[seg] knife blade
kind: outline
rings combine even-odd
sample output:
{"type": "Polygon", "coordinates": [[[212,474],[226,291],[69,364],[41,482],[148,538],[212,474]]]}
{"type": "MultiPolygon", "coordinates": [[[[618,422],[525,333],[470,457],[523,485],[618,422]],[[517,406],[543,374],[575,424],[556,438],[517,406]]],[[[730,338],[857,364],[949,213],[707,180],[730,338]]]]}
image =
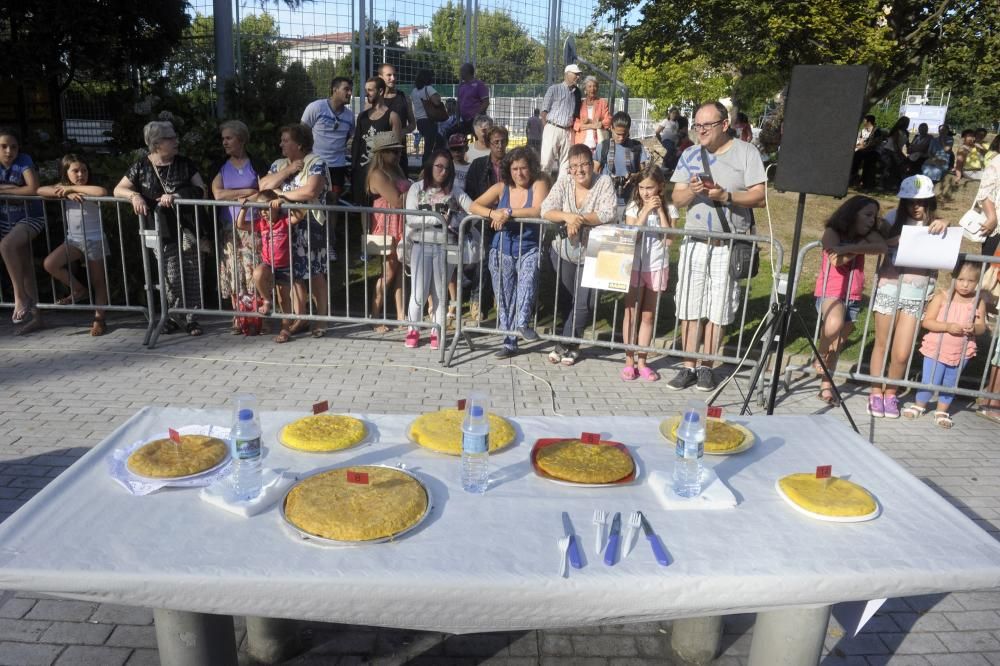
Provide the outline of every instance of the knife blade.
{"type": "Polygon", "coordinates": [[[621,516],[620,512],[616,512],[612,521],[610,534],[608,544],[605,551],[604,560],[605,564],[609,566],[613,566],[615,562],[620,538],[621,528],[621,516]]]}
{"type": "Polygon", "coordinates": [[[567,512],[562,512],[562,521],[566,536],[570,539],[568,550],[569,560],[574,569],[582,569],[582,563],[578,545],[578,541],[575,536],[571,520],[567,512]]]}
{"type": "Polygon", "coordinates": [[[669,565],[669,558],[662,542],[651,526],[645,515],[640,512],[642,529],[647,539],[651,545],[654,555],[658,563],[664,566],[669,565]]]}

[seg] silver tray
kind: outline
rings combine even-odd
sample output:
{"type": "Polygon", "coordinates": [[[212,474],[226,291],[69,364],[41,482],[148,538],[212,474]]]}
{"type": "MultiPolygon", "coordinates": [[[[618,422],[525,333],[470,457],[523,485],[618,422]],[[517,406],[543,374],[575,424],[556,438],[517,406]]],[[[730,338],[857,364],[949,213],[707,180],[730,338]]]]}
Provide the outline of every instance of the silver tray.
{"type": "Polygon", "coordinates": [[[323,546],[359,546],[389,542],[397,539],[412,531],[424,523],[433,509],[433,497],[427,484],[414,473],[406,469],[405,465],[401,463],[396,465],[346,465],[318,470],[301,478],[287,490],[280,504],[280,515],[282,523],[291,534],[299,539],[323,546]],[[379,538],[361,541],[346,541],[327,538],[315,535],[304,530],[293,524],[286,516],[285,507],[288,495],[298,484],[315,475],[339,469],[345,469],[351,467],[382,467],[399,471],[409,476],[419,483],[424,490],[427,498],[427,505],[424,512],[414,524],[395,534],[379,538]]]}

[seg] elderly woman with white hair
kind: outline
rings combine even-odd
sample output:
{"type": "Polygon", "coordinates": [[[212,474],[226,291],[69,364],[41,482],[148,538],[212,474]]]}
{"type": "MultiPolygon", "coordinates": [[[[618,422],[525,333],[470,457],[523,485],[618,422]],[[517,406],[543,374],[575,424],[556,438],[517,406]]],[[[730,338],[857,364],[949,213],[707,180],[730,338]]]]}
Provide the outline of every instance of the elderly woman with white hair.
{"type": "MultiPolygon", "coordinates": [[[[234,230],[233,223],[239,212],[239,206],[216,208],[222,246],[218,275],[221,297],[230,299],[233,308],[237,309],[237,300],[241,292],[254,292],[253,273],[255,266],[261,263],[261,251],[259,239],[255,240],[253,231],[234,230]]],[[[247,153],[246,146],[249,141],[249,130],[246,124],[238,120],[229,120],[220,124],[221,143],[226,156],[211,184],[213,196],[218,201],[241,201],[257,193],[259,178],[267,173],[267,166],[256,161],[247,153]]],[[[233,333],[238,335],[241,331],[234,317],[233,333]]]]}
{"type": "Polygon", "coordinates": [[[610,130],[612,118],[607,101],[598,95],[598,80],[592,75],[584,78],[581,87],[583,94],[579,111],[574,123],[575,139],[574,143],[587,145],[593,153],[602,140],[601,132],[610,130]]]}
{"type": "MultiPolygon", "coordinates": [[[[201,292],[199,282],[199,255],[192,208],[175,212],[174,199],[201,199],[205,197],[205,184],[193,161],[178,154],[178,138],[171,123],[163,121],[151,121],[144,128],[144,139],[150,153],[132,165],[114,189],[114,196],[128,199],[137,215],[148,224],[147,216],[151,213],[158,222],[163,243],[162,256],[156,258],[164,262],[168,307],[201,308],[201,292]]],[[[192,314],[187,314],[184,329],[192,336],[202,335],[202,329],[192,314]]],[[[180,326],[172,319],[167,319],[162,332],[167,333],[175,332],[180,326]]]]}

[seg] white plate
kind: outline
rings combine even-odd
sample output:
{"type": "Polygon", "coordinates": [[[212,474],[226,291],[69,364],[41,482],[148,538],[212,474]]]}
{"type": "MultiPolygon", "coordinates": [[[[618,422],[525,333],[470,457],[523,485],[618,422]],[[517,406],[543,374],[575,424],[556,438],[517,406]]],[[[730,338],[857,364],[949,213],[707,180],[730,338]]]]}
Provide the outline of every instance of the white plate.
{"type": "MultiPolygon", "coordinates": [[[[729,421],[725,421],[726,424],[731,426],[744,434],[744,442],[739,446],[734,449],[726,451],[709,451],[707,447],[703,450],[705,455],[710,455],[723,456],[741,453],[751,448],[756,443],[756,435],[750,430],[741,424],[729,421]]],[[[674,422],[680,422],[680,416],[674,416],[662,421],[659,427],[659,431],[662,437],[669,442],[675,442],[675,440],[669,437],[667,433],[672,431],[674,422]]]]}
{"type": "Polygon", "coordinates": [[[291,486],[280,501],[280,515],[283,525],[298,539],[325,546],[361,546],[388,542],[398,539],[423,524],[430,514],[433,507],[433,498],[429,487],[414,473],[406,469],[402,464],[394,466],[382,464],[383,465],[346,465],[341,468],[354,467],[383,467],[402,472],[417,481],[425,491],[427,502],[425,511],[414,524],[401,531],[389,536],[363,541],[345,541],[321,537],[308,532],[291,523],[285,513],[285,506],[288,495],[295,487],[307,479],[317,474],[324,473],[340,468],[336,467],[319,470],[300,479],[291,486]]]}
{"type": "Polygon", "coordinates": [[[842,517],[828,516],[812,512],[800,506],[788,497],[780,486],[780,480],[775,480],[775,487],[780,497],[786,501],[792,508],[805,515],[818,520],[830,522],[847,523],[863,522],[872,520],[878,517],[881,512],[881,505],[877,498],[868,491],[872,496],[876,504],[875,510],[869,514],[860,516],[852,516],[842,517]]]}
{"type": "Polygon", "coordinates": [[[169,477],[152,477],[139,474],[128,468],[127,461],[130,455],[147,444],[156,440],[170,438],[166,432],[161,435],[155,436],[144,442],[138,446],[126,456],[124,467],[127,473],[133,477],[142,481],[157,482],[171,482],[189,480],[199,478],[213,473],[221,469],[231,461],[231,454],[227,441],[227,453],[220,462],[208,469],[190,475],[169,477]]]}
{"type": "Polygon", "coordinates": [[[278,442],[288,449],[300,453],[320,455],[336,454],[345,451],[350,451],[373,441],[373,429],[370,423],[353,415],[345,414],[334,414],[334,416],[343,416],[355,419],[361,421],[365,428],[365,435],[360,441],[350,446],[338,449],[323,451],[311,451],[298,448],[287,444],[283,438],[284,427],[300,419],[295,419],[286,423],[279,429],[277,438],[278,442]]]}

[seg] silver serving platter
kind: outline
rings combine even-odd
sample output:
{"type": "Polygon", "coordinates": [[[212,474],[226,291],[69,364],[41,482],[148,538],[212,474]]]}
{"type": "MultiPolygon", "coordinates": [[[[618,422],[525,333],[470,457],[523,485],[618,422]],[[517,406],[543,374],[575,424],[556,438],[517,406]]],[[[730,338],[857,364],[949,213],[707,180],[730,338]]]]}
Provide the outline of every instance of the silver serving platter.
{"type": "Polygon", "coordinates": [[[406,469],[405,465],[401,463],[396,465],[347,465],[319,470],[307,475],[300,479],[287,490],[280,504],[280,516],[283,524],[296,538],[313,543],[317,545],[342,547],[347,546],[359,546],[384,543],[396,540],[415,529],[424,523],[433,509],[433,497],[426,483],[414,473],[406,469]],[[289,493],[300,483],[313,476],[339,469],[346,469],[351,467],[382,467],[402,472],[417,481],[424,490],[427,500],[427,504],[424,512],[414,524],[395,534],[384,537],[361,541],[346,541],[327,538],[310,533],[293,524],[288,518],[285,512],[285,506],[289,493]]]}

